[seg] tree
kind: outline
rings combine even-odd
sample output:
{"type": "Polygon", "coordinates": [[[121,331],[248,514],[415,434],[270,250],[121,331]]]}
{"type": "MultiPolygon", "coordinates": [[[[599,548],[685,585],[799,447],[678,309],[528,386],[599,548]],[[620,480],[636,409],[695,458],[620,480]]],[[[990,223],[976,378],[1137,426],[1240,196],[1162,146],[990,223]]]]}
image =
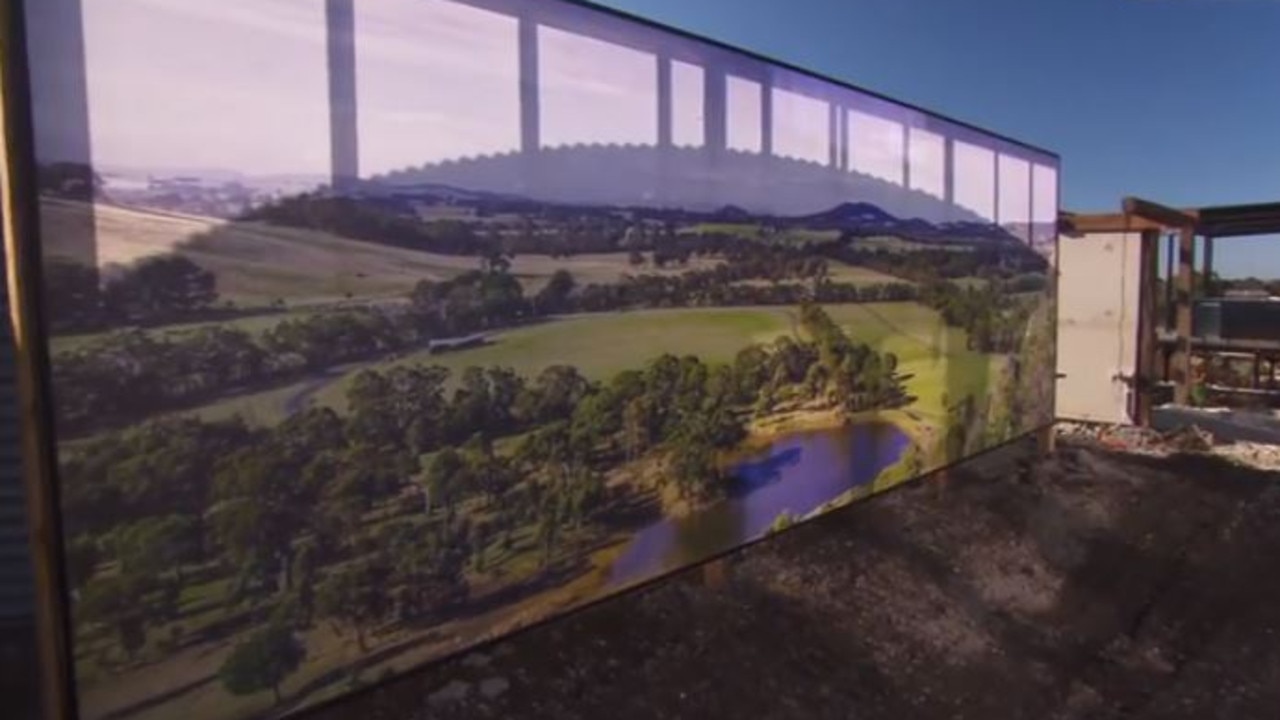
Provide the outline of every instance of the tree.
{"type": "Polygon", "coordinates": [[[535,296],[535,303],[539,313],[544,314],[556,313],[567,309],[568,301],[576,285],[573,276],[565,269],[559,269],[553,273],[548,282],[535,296]]]}
{"type": "Polygon", "coordinates": [[[316,542],[309,540],[301,543],[294,561],[293,575],[295,580],[296,586],[298,610],[298,621],[302,627],[310,627],[315,609],[315,600],[320,562],[320,548],[316,542]]]}
{"type": "Polygon", "coordinates": [[[71,162],[55,162],[39,165],[37,169],[37,181],[40,193],[80,200],[92,200],[103,185],[101,178],[88,164],[71,162]]]}
{"type": "Polygon", "coordinates": [[[546,368],[539,374],[532,389],[534,400],[532,412],[527,415],[538,423],[546,423],[569,418],[577,405],[589,391],[591,385],[575,366],[568,365],[554,365],[546,368]]]}
{"type": "Polygon", "coordinates": [[[391,598],[386,585],[391,576],[390,569],[380,557],[356,562],[331,574],[321,583],[316,596],[316,608],[318,613],[339,625],[344,625],[354,630],[360,650],[367,651],[367,632],[386,616],[392,608],[391,598]]]}
{"type": "Polygon", "coordinates": [[[216,276],[183,256],[172,254],[145,258],[124,272],[122,276],[108,283],[106,289],[107,307],[120,318],[133,321],[150,321],[170,318],[206,309],[217,300],[216,276]]]}
{"type": "Polygon", "coordinates": [[[77,612],[77,618],[79,622],[101,623],[112,627],[117,634],[117,638],[128,659],[132,660],[146,642],[146,620],[147,610],[144,603],[138,602],[145,593],[145,587],[139,579],[130,576],[116,575],[95,580],[86,587],[77,612]]]}
{"type": "Polygon", "coordinates": [[[445,448],[434,456],[426,476],[426,485],[429,495],[429,501],[432,507],[442,507],[450,511],[455,503],[461,498],[469,480],[466,476],[467,464],[461,454],[453,448],[445,448]]]}
{"type": "Polygon", "coordinates": [[[225,688],[234,695],[246,695],[270,688],[278,705],[281,699],[279,687],[285,678],[297,670],[305,656],[305,647],[294,635],[292,629],[283,623],[273,622],[256,632],[236,647],[218,670],[218,675],[225,688]]]}
{"type": "Polygon", "coordinates": [[[92,579],[97,567],[101,554],[97,543],[93,538],[86,535],[80,535],[71,540],[67,545],[65,551],[68,581],[73,591],[78,590],[92,579]]]}
{"type": "Polygon", "coordinates": [[[124,573],[141,575],[171,572],[181,586],[182,579],[182,564],[199,561],[201,551],[200,524],[193,516],[170,515],[143,519],[120,529],[116,535],[116,550],[124,573]]]}
{"type": "Polygon", "coordinates": [[[54,256],[44,262],[44,284],[55,291],[46,294],[50,329],[64,332],[93,328],[101,322],[103,301],[100,285],[100,277],[97,269],[89,265],[54,256]]]}
{"type": "Polygon", "coordinates": [[[649,405],[644,395],[633,399],[627,404],[623,413],[623,444],[628,460],[634,460],[647,450],[651,442],[651,430],[649,405]]]}

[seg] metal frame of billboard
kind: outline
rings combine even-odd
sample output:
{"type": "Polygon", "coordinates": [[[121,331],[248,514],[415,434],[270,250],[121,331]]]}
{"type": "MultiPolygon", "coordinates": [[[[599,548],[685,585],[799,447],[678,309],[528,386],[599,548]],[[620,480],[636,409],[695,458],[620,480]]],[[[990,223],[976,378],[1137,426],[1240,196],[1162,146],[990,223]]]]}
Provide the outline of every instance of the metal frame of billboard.
{"type": "MultiPolygon", "coordinates": [[[[13,324],[17,348],[21,411],[24,422],[23,444],[32,551],[35,560],[38,632],[44,716],[68,720],[79,717],[74,671],[66,570],[64,564],[54,419],[51,398],[52,383],[39,225],[38,198],[26,8],[39,0],[16,0],[0,8],[0,37],[3,41],[1,129],[3,133],[3,217],[13,324]]],[[[880,94],[830,76],[609,7],[595,5],[583,0],[456,0],[475,7],[508,8],[514,5],[537,6],[540,12],[580,14],[628,22],[660,38],[686,40],[702,45],[713,56],[765,64],[841,90],[850,91],[895,110],[915,113],[977,139],[995,141],[1035,153],[1053,161],[1057,176],[1058,208],[1061,204],[1061,159],[1056,153],[880,94]]],[[[416,666],[420,668],[444,662],[583,611],[627,593],[637,592],[701,565],[714,562],[774,536],[768,535],[752,539],[689,564],[666,570],[620,591],[606,592],[559,613],[545,616],[505,634],[453,650],[416,666]]],[[[925,473],[938,473],[1047,429],[1050,425],[1026,429],[1023,434],[925,473]]],[[[309,706],[305,713],[347,700],[398,679],[399,675],[309,706]]],[[[837,514],[829,510],[812,519],[825,521],[837,514]]],[[[1050,267],[1051,289],[1056,285],[1056,263],[1050,267]]],[[[79,5],[79,0],[68,0],[67,7],[79,5]]]]}

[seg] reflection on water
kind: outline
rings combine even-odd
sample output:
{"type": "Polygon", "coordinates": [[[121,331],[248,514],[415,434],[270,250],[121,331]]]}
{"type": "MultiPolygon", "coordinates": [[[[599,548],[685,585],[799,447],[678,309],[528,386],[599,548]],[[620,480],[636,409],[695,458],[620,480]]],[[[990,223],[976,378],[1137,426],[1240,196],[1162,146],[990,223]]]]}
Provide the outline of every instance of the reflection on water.
{"type": "Polygon", "coordinates": [[[727,499],[681,518],[663,518],[638,532],[611,569],[610,585],[625,585],[701,560],[763,535],[782,512],[803,516],[855,486],[870,484],[883,469],[898,461],[911,440],[895,425],[882,422],[866,422],[833,429],[797,432],[778,438],[767,446],[738,458],[730,469],[731,483],[727,499]]]}

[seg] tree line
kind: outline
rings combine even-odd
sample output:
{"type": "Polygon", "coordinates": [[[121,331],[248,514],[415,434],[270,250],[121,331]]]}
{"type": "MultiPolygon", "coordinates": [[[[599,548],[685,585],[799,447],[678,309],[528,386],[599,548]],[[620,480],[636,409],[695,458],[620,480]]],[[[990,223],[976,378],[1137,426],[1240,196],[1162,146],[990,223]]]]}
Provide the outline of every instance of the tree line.
{"type": "Polygon", "coordinates": [[[219,675],[230,693],[275,689],[306,655],[296,632],[322,620],[348,632],[365,648],[370,635],[389,625],[439,621],[460,610],[471,593],[467,578],[518,552],[535,553],[537,568],[552,568],[569,539],[603,523],[622,488],[611,488],[605,477],[630,462],[656,462],[679,496],[706,501],[727,488],[719,456],[742,441],[748,416],[772,412],[781,403],[819,400],[852,412],[908,402],[896,373],[897,358],[851,341],[817,304],[800,307],[803,340],[785,336],[770,344],[745,347],[731,363],[711,365],[693,356],[664,355],[603,382],[588,381],[574,366],[550,366],[531,379],[501,367],[467,367],[451,390],[448,369],[414,364],[361,372],[349,391],[345,417],[327,409],[308,409],[269,429],[252,429],[237,419],[211,422],[185,417],[155,420],[90,441],[64,459],[62,475],[69,583],[78,597],[77,620],[111,633],[128,663],[151,641],[171,650],[187,643],[243,636],[219,675]],[[226,576],[228,618],[186,635],[179,631],[184,588],[226,576]],[[519,437],[513,450],[497,452],[495,440],[519,437]]]}
{"type": "Polygon", "coordinates": [[[154,325],[185,321],[208,315],[219,307],[215,275],[182,255],[165,254],[145,258],[119,270],[105,279],[97,268],[67,258],[53,257],[45,263],[43,280],[48,300],[48,320],[53,333],[89,332],[105,328],[133,325],[154,325]]]}
{"type": "MultiPolygon", "coordinates": [[[[527,296],[522,283],[510,271],[510,260],[500,253],[481,258],[481,267],[444,281],[421,280],[408,295],[408,303],[349,308],[286,319],[259,335],[232,327],[212,325],[163,336],[137,328],[118,331],[78,349],[59,353],[54,359],[55,409],[61,428],[72,435],[132,422],[158,413],[183,408],[226,395],[284,383],[334,366],[381,357],[445,339],[510,327],[552,315],[632,309],[740,305],[791,305],[806,301],[840,303],[912,300],[919,293],[905,282],[860,286],[829,281],[825,261],[804,256],[797,251],[757,246],[750,252],[736,251],[716,267],[673,275],[644,274],[624,277],[618,283],[594,283],[580,287],[568,270],[557,270],[539,291],[527,296]]],[[[189,263],[177,256],[143,261],[149,267],[189,263]]],[[[209,283],[202,293],[217,297],[212,275],[192,265],[209,283]]],[[[148,297],[167,297],[160,282],[148,297]]],[[[139,277],[152,278],[155,272],[138,273],[139,277]]]]}

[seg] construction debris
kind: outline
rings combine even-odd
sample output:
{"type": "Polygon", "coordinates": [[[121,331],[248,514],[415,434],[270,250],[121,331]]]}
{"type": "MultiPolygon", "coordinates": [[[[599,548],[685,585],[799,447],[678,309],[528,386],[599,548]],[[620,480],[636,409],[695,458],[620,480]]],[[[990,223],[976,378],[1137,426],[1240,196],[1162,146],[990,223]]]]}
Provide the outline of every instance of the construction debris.
{"type": "Polygon", "coordinates": [[[1264,470],[1280,470],[1280,445],[1241,441],[1225,442],[1209,431],[1196,425],[1186,425],[1164,432],[1142,427],[1065,422],[1058,425],[1056,430],[1060,438],[1117,451],[1163,457],[1175,454],[1211,454],[1248,466],[1264,470]]]}

